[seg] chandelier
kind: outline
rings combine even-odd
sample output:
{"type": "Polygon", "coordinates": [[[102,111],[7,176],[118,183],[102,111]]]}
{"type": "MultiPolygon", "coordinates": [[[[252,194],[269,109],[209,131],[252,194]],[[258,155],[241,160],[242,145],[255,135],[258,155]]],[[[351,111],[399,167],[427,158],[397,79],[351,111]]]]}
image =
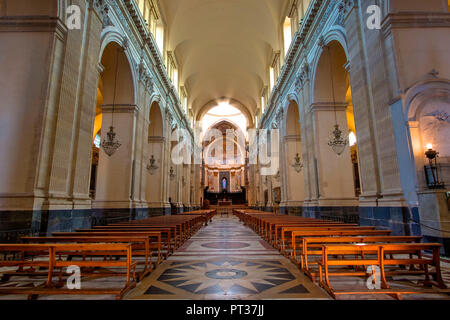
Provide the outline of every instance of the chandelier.
{"type": "Polygon", "coordinates": [[[150,175],[154,175],[155,171],[159,168],[155,163],[156,161],[154,157],[154,155],[153,154],[149,160],[150,164],[146,166],[148,171],[149,169],[150,175]]]}
{"type": "Polygon", "coordinates": [[[116,138],[116,134],[114,131],[114,110],[116,97],[117,81],[118,71],[118,67],[119,49],[117,49],[116,59],[115,74],[114,87],[113,104],[112,117],[110,129],[107,135],[106,139],[104,139],[101,145],[101,146],[105,152],[109,157],[112,156],[121,145],[117,139],[116,138]]]}
{"type": "Polygon", "coordinates": [[[334,129],[330,135],[329,139],[328,144],[337,155],[339,156],[344,152],[345,148],[348,144],[349,140],[348,139],[348,134],[344,134],[342,130],[341,130],[337,121],[336,106],[334,86],[334,77],[332,61],[330,52],[330,48],[331,47],[327,46],[331,75],[331,85],[333,97],[333,105],[335,118],[335,122],[334,129]]]}
{"type": "Polygon", "coordinates": [[[112,156],[115,152],[121,145],[117,139],[116,138],[116,134],[114,131],[114,127],[110,125],[110,129],[107,135],[106,139],[104,139],[101,145],[101,146],[105,152],[108,156],[112,156]]]}
{"type": "Polygon", "coordinates": [[[169,174],[170,179],[173,180],[176,176],[175,172],[174,171],[173,167],[170,167],[169,174]]]}
{"type": "Polygon", "coordinates": [[[304,166],[302,161],[298,153],[297,153],[294,159],[294,164],[293,162],[292,166],[295,170],[297,173],[301,172],[301,171],[303,167],[304,166]]]}
{"type": "Polygon", "coordinates": [[[346,146],[347,146],[349,141],[348,139],[348,135],[343,134],[342,130],[340,130],[338,123],[337,125],[336,123],[335,128],[330,137],[329,140],[328,144],[337,155],[341,155],[344,151],[346,146]]]}

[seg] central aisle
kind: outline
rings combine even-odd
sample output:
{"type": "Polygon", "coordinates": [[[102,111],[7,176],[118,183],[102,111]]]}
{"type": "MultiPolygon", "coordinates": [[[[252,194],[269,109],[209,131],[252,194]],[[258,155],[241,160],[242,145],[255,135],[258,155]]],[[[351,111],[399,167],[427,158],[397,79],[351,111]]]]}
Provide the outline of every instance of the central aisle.
{"type": "Polygon", "coordinates": [[[209,225],[203,228],[172,255],[168,260],[163,263],[146,279],[141,283],[128,295],[127,299],[276,299],[328,299],[329,297],[300,272],[292,263],[250,229],[246,227],[233,215],[225,216],[216,215],[209,225]]]}

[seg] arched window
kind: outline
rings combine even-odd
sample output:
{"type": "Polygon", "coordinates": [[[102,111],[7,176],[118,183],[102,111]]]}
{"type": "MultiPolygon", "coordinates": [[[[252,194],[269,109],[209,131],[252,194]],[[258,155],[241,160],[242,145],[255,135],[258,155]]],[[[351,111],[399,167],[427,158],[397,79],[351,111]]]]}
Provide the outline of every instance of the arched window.
{"type": "Polygon", "coordinates": [[[284,43],[284,52],[286,56],[292,41],[292,30],[291,19],[288,17],[286,17],[283,27],[284,43]]]}

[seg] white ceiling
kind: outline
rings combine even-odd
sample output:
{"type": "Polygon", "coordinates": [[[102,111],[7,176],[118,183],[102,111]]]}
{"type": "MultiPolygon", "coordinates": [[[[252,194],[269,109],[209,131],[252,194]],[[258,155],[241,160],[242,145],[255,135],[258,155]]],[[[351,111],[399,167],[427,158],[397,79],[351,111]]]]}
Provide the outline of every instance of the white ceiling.
{"type": "Polygon", "coordinates": [[[181,75],[180,83],[185,85],[188,91],[190,104],[196,114],[205,104],[221,97],[233,98],[249,109],[252,116],[259,104],[261,90],[267,81],[266,76],[272,52],[279,50],[281,42],[281,24],[284,19],[283,14],[289,0],[160,0],[162,14],[168,29],[168,37],[167,50],[175,52],[181,75]]]}

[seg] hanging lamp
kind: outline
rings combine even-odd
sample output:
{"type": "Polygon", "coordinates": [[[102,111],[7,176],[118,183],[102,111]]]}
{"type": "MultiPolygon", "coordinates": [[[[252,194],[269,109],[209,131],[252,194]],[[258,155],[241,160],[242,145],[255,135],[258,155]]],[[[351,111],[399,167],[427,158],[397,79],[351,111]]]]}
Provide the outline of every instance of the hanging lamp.
{"type": "Polygon", "coordinates": [[[112,119],[110,129],[108,133],[107,131],[107,136],[103,141],[101,145],[106,154],[110,157],[114,154],[121,145],[119,141],[116,138],[116,133],[114,130],[114,116],[116,96],[117,84],[118,71],[119,53],[119,49],[117,49],[116,60],[115,72],[114,89],[113,102],[112,119]]]}
{"type": "Polygon", "coordinates": [[[335,99],[334,82],[334,75],[333,68],[330,51],[330,47],[327,46],[328,53],[331,73],[331,81],[333,100],[333,105],[335,118],[335,122],[334,129],[331,134],[329,138],[328,144],[337,155],[339,156],[343,153],[345,149],[348,144],[348,135],[344,134],[339,125],[337,121],[336,103],[335,99]]]}

